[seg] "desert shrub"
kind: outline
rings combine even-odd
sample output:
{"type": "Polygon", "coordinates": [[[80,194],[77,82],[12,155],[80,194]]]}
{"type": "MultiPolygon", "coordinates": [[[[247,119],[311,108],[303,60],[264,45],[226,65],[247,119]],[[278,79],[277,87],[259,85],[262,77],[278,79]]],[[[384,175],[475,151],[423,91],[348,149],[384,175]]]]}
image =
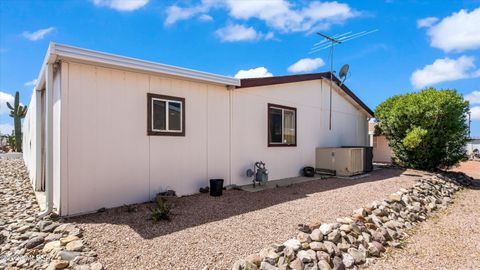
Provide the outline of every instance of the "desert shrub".
{"type": "Polygon", "coordinates": [[[375,114],[381,133],[387,137],[395,156],[395,161],[401,165],[419,169],[435,170],[452,166],[456,164],[466,156],[465,146],[468,136],[467,113],[470,105],[455,90],[438,90],[430,88],[422,91],[391,97],[377,107],[375,114]]]}
{"type": "Polygon", "coordinates": [[[155,201],[156,203],[156,207],[154,208],[150,208],[151,212],[151,218],[156,222],[160,221],[161,220],[170,220],[170,216],[171,210],[174,206],[174,204],[166,199],[165,197],[158,194],[156,197],[155,201]]]}

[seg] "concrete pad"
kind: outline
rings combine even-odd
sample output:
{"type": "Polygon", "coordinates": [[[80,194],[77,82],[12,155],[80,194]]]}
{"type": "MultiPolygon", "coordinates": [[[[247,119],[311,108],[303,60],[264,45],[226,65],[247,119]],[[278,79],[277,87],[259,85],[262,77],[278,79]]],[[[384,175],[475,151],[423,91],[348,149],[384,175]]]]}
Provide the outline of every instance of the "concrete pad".
{"type": "Polygon", "coordinates": [[[310,177],[298,176],[300,177],[295,177],[276,180],[269,181],[265,184],[260,186],[257,183],[255,187],[253,187],[253,183],[251,184],[245,185],[238,187],[242,190],[250,192],[256,192],[268,189],[271,189],[279,187],[288,186],[294,184],[312,181],[328,178],[328,176],[318,176],[310,177]]]}

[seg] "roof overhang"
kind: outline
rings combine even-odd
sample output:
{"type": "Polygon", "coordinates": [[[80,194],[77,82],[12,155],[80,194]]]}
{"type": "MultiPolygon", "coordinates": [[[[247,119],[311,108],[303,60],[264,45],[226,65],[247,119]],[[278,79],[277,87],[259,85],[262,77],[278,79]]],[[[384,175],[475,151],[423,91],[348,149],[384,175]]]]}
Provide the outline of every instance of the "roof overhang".
{"type": "Polygon", "coordinates": [[[240,80],[235,78],[184,68],[168,65],[127,57],[91,50],[55,43],[50,43],[45,59],[38,77],[35,89],[40,90],[44,88],[45,80],[45,69],[47,64],[51,64],[61,60],[70,60],[94,64],[107,67],[112,67],[129,70],[136,71],[159,74],[198,81],[229,86],[240,86],[240,80]]]}
{"type": "Polygon", "coordinates": [[[256,78],[241,79],[241,85],[235,88],[244,88],[264,86],[279,84],[292,83],[305,81],[320,80],[330,80],[332,77],[334,84],[335,88],[338,88],[340,94],[356,107],[362,111],[370,117],[374,117],[374,112],[359,98],[344,84],[333,74],[329,72],[324,72],[320,73],[316,73],[295,75],[279,76],[256,78]]]}

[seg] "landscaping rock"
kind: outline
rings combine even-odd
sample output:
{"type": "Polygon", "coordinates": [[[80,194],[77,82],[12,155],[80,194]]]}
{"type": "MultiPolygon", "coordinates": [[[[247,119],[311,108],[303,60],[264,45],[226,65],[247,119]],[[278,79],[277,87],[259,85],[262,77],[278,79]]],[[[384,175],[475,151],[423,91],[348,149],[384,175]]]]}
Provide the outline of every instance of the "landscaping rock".
{"type": "Polygon", "coordinates": [[[236,262],[235,262],[232,268],[232,270],[256,270],[258,269],[257,265],[254,264],[245,260],[240,260],[236,262]]]}
{"type": "Polygon", "coordinates": [[[318,266],[319,270],[330,270],[332,269],[330,265],[327,261],[323,260],[321,260],[318,262],[318,266]]]}
{"type": "Polygon", "coordinates": [[[39,236],[35,237],[34,237],[27,241],[26,245],[25,243],[25,248],[30,249],[42,244],[46,240],[42,237],[39,236]]]}
{"type": "Polygon", "coordinates": [[[67,245],[66,243],[66,250],[71,251],[79,251],[83,250],[84,247],[83,242],[82,240],[76,240],[71,242],[70,241],[67,245]]]}
{"type": "Polygon", "coordinates": [[[355,264],[361,264],[365,263],[366,258],[366,254],[365,253],[358,250],[354,248],[350,248],[349,250],[348,248],[348,254],[350,254],[354,259],[355,264]]]}
{"type": "Polygon", "coordinates": [[[337,256],[333,258],[332,263],[333,261],[333,266],[332,270],[344,270],[345,268],[345,266],[341,257],[337,256]]]}
{"type": "Polygon", "coordinates": [[[309,243],[310,248],[315,251],[327,251],[327,249],[323,243],[321,242],[313,242],[309,243]]]}
{"type": "Polygon", "coordinates": [[[331,224],[322,224],[319,228],[320,232],[324,235],[328,235],[333,229],[333,225],[331,224]]]}
{"type": "Polygon", "coordinates": [[[295,251],[299,250],[301,246],[300,240],[299,242],[297,239],[289,239],[291,240],[287,240],[283,245],[286,247],[292,248],[295,251]]]}
{"type": "Polygon", "coordinates": [[[55,248],[58,248],[62,245],[60,245],[60,241],[53,241],[48,243],[44,246],[42,251],[45,253],[49,253],[50,252],[55,248]]]}
{"type": "Polygon", "coordinates": [[[322,241],[324,236],[322,232],[321,233],[320,229],[314,229],[310,235],[311,240],[314,241],[322,241]]]}
{"type": "Polygon", "coordinates": [[[342,253],[342,261],[345,266],[345,267],[349,268],[353,266],[355,262],[355,259],[348,253],[342,253]]]}
{"type": "Polygon", "coordinates": [[[298,259],[296,259],[291,262],[290,261],[289,267],[293,270],[302,270],[304,269],[304,265],[302,261],[301,260],[297,258],[298,259]]]}
{"type": "Polygon", "coordinates": [[[351,217],[338,218],[336,223],[311,226],[302,223],[297,227],[301,232],[297,235],[297,239],[290,239],[284,243],[285,249],[281,250],[275,250],[275,255],[282,255],[274,259],[266,256],[261,264],[260,268],[273,269],[270,267],[281,267],[278,269],[287,269],[286,261],[290,261],[289,268],[294,269],[331,269],[342,270],[346,268],[356,270],[358,265],[371,263],[374,257],[379,257],[385,250],[386,245],[396,248],[401,246],[400,240],[406,236],[405,230],[412,228],[417,223],[425,220],[432,212],[439,208],[443,208],[451,202],[454,193],[461,189],[461,185],[470,184],[472,180],[462,174],[443,174],[418,179],[417,184],[409,189],[401,189],[396,193],[390,194],[386,200],[372,202],[368,206],[355,210],[351,217]]]}
{"type": "Polygon", "coordinates": [[[64,246],[73,241],[78,240],[79,240],[79,237],[78,236],[70,235],[69,236],[62,238],[59,239],[61,246],[64,246]]]}

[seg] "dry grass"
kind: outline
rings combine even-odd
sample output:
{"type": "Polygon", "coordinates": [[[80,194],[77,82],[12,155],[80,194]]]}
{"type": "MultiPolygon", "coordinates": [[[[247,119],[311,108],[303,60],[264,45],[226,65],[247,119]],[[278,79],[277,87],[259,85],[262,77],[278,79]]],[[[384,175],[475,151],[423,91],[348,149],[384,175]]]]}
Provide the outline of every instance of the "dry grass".
{"type": "Polygon", "coordinates": [[[112,209],[105,212],[75,218],[73,221],[78,222],[85,231],[84,236],[89,244],[97,251],[100,261],[110,269],[201,269],[207,265],[212,269],[230,269],[234,261],[256,252],[274,242],[282,242],[296,235],[298,223],[319,221],[332,222],[338,217],[351,214],[353,210],[375,200],[381,199],[403,187],[410,187],[418,176],[418,172],[395,169],[385,169],[373,172],[370,177],[355,180],[329,179],[305,183],[254,193],[232,190],[217,198],[202,194],[180,198],[176,203],[171,222],[153,223],[147,220],[149,213],[145,205],[140,205],[137,212],[129,213],[123,208],[112,209]]]}

